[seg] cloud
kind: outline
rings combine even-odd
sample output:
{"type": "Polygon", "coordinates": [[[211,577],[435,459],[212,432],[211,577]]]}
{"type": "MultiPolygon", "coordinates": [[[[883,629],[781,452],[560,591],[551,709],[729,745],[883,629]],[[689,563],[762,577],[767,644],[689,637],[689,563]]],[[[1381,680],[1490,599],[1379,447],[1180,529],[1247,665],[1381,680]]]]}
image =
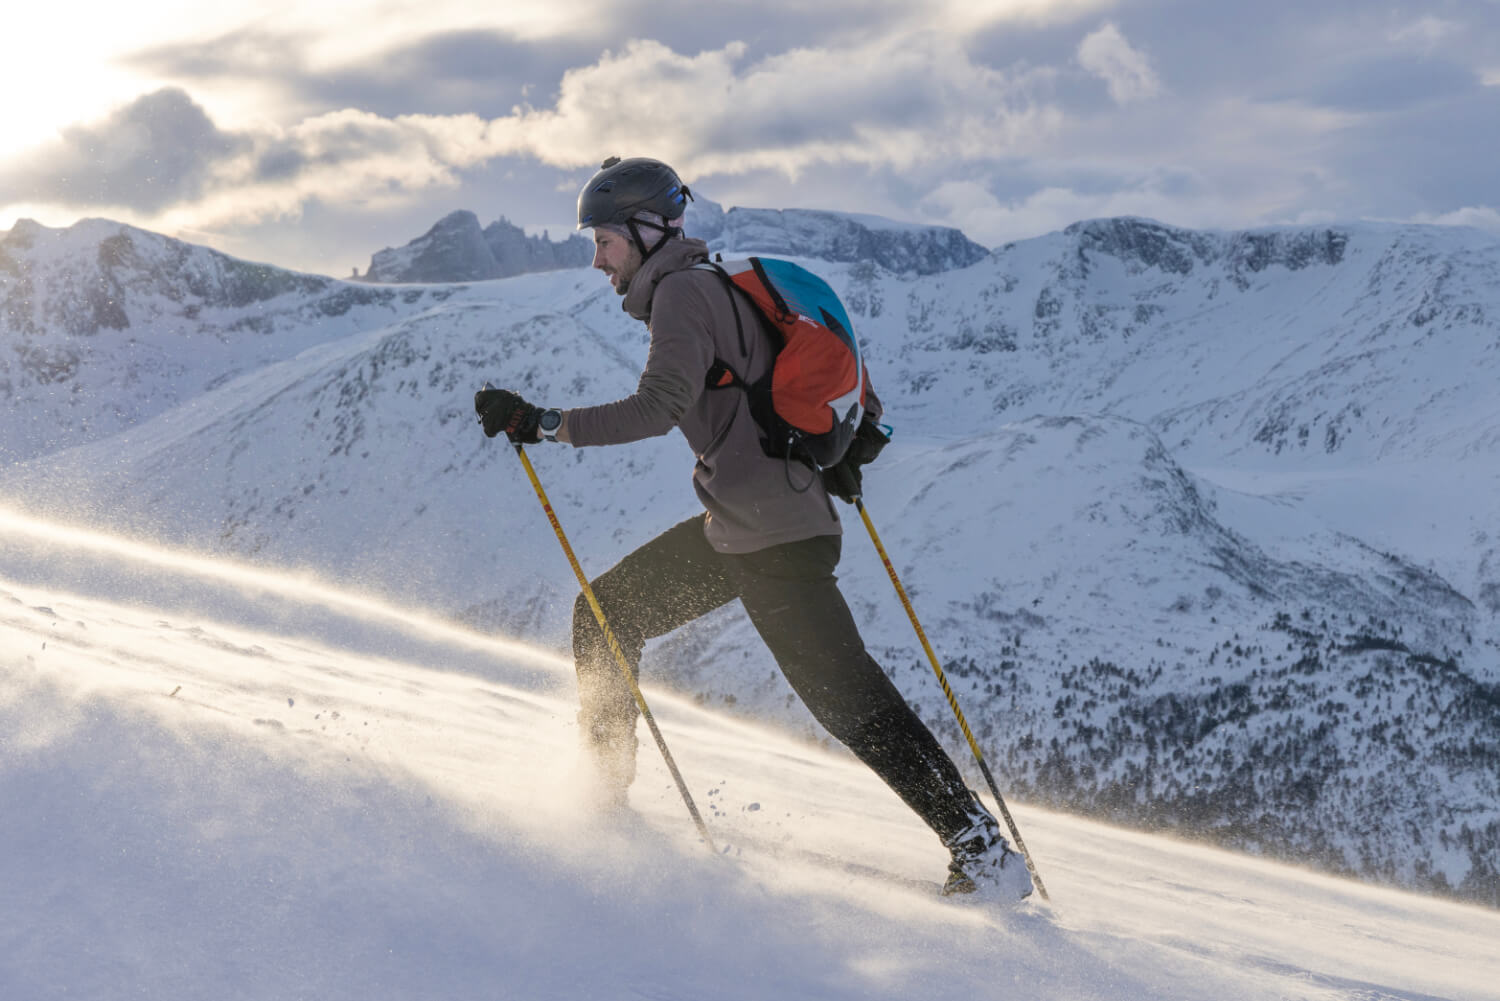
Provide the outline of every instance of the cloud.
{"type": "Polygon", "coordinates": [[[256,19],[213,37],[173,38],[124,55],[121,63],[153,79],[169,79],[209,98],[212,107],[228,107],[233,93],[275,96],[281,110],[308,115],[350,106],[384,115],[476,113],[492,118],[505,115],[516,102],[550,103],[565,72],[597,63],[605,46],[618,54],[634,39],[648,39],[675,53],[719,52],[738,39],[751,62],[804,48],[838,57],[857,54],[873,43],[941,35],[965,46],[974,32],[1064,24],[1115,6],[1119,0],[936,0],[914,5],[907,0],[830,0],[814,5],[801,0],[766,0],[755,5],[718,5],[712,18],[682,16],[681,5],[637,0],[538,0],[479,8],[459,0],[385,0],[381,17],[341,18],[319,10],[296,18],[256,19]]]}
{"type": "Polygon", "coordinates": [[[1459,35],[1463,30],[1463,25],[1458,22],[1428,15],[1387,31],[1387,38],[1392,42],[1405,45],[1410,45],[1429,51],[1443,43],[1459,35]]]}
{"type": "Polygon", "coordinates": [[[404,114],[476,113],[491,116],[505,113],[528,94],[550,97],[566,68],[595,57],[598,50],[569,40],[526,41],[498,30],[480,29],[440,31],[361,53],[357,58],[333,63],[318,58],[316,37],[260,27],[232,32],[206,42],[169,42],[133,52],[121,61],[151,77],[172,79],[209,92],[264,92],[276,94],[275,103],[307,116],[342,108],[356,108],[389,117],[404,114]]]}
{"type": "Polygon", "coordinates": [[[1464,226],[1480,229],[1491,233],[1500,234],[1500,211],[1488,206],[1468,206],[1455,211],[1436,215],[1425,213],[1421,213],[1414,217],[1412,221],[1439,225],[1464,226]]]}
{"type": "Polygon", "coordinates": [[[1489,204],[1490,133],[1478,126],[1494,116],[1500,78],[1494,27],[1466,10],[1461,29],[1344,0],[1309,7],[1286,0],[1266,10],[1208,5],[1134,5],[1111,21],[1119,0],[936,0],[932,3],[769,0],[754,12],[729,4],[722,19],[682,19],[672,5],[600,4],[587,32],[535,35],[456,0],[427,0],[446,10],[419,34],[389,21],[339,33],[322,7],[316,20],[259,21],[212,44],[166,44],[135,55],[134,69],[186,88],[148,94],[98,122],[69,129],[57,142],[0,163],[0,192],[51,212],[127,204],[141,225],[201,229],[341,224],[363,251],[376,216],[419,229],[453,208],[524,210],[539,224],[563,224],[576,188],[607,153],[659,155],[712,197],[740,204],[828,207],[953,223],[988,243],[1057,228],[1084,216],[1140,214],[1187,226],[1238,226],[1311,217],[1403,217],[1489,204]]]}
{"type": "Polygon", "coordinates": [[[588,169],[610,152],[647,152],[672,162],[686,176],[775,170],[790,178],[818,164],[850,164],[898,170],[950,160],[1018,154],[1057,131],[1062,115],[1046,98],[1051,72],[1041,68],[1009,73],[973,63],[953,39],[932,33],[836,49],[798,49],[750,62],[743,42],[686,55],[654,41],[636,41],[564,74],[551,107],[518,106],[495,118],[472,114],[386,116],[348,109],[308,117],[288,127],[224,132],[180,89],[141,97],[99,125],[71,129],[60,148],[37,154],[25,169],[34,202],[48,198],[79,206],[122,205],[144,212],[195,208],[215,219],[293,214],[308,199],[385,205],[430,189],[458,186],[464,171],[498,158],[524,156],[561,169],[588,169]]]}
{"type": "Polygon", "coordinates": [[[183,80],[199,81],[220,78],[241,80],[253,78],[282,77],[291,72],[300,72],[305,66],[305,40],[295,35],[258,26],[238,28],[209,39],[157,44],[127,54],[120,60],[125,64],[148,73],[183,80]]]}
{"type": "Polygon", "coordinates": [[[1340,137],[1356,126],[1357,115],[1293,102],[1266,103],[1235,99],[1194,102],[1170,97],[1093,116],[1071,119],[1044,152],[1016,161],[987,163],[972,161],[937,179],[917,204],[926,220],[955,226],[989,246],[1062,228],[1081,219],[1132,215],[1190,228],[1233,228],[1295,221],[1315,216],[1349,218],[1369,209],[1349,210],[1359,188],[1331,165],[1330,137],[1340,137]]]}
{"type": "Polygon", "coordinates": [[[1182,179],[1168,174],[1141,177],[1117,187],[1088,192],[1065,186],[1045,186],[1010,201],[995,196],[983,182],[968,180],[943,183],[922,200],[921,207],[931,220],[958,227],[976,241],[992,247],[1062,229],[1078,220],[1124,216],[1151,218],[1168,224],[1201,227],[1223,226],[1235,221],[1235,207],[1213,191],[1193,190],[1184,193],[1182,179]]]}
{"type": "Polygon", "coordinates": [[[400,205],[427,191],[458,188],[464,168],[488,159],[489,149],[463,140],[482,131],[481,119],[406,117],[389,119],[365,112],[346,110],[312,117],[288,129],[256,134],[253,153],[223,171],[212,191],[196,201],[178,206],[165,220],[176,225],[223,226],[299,215],[309,202],[378,209],[400,205]]]}
{"type": "Polygon", "coordinates": [[[564,76],[556,105],[548,110],[523,109],[489,125],[487,136],[498,150],[531,155],[560,167],[595,163],[601,152],[648,147],[687,173],[740,173],[770,167],[791,176],[818,163],[854,163],[898,169],[953,157],[1005,155],[1047,135],[1060,115],[1044,98],[1049,71],[1004,72],[973,63],[955,40],[930,34],[876,42],[849,49],[797,49],[745,66],[742,42],[685,57],[656,42],[638,41],[564,76]]]}
{"type": "Polygon", "coordinates": [[[1105,81],[1111,98],[1121,105],[1154,97],[1162,92],[1162,87],[1145,54],[1134,48],[1114,24],[1108,23],[1084,38],[1077,51],[1077,58],[1083,68],[1105,81]]]}
{"type": "Polygon", "coordinates": [[[26,201],[127,207],[149,213],[200,195],[215,182],[216,172],[245,152],[249,144],[247,138],[220,130],[184,91],[170,87],[143,96],[114,111],[101,122],[70,127],[55,141],[45,145],[24,161],[0,169],[0,189],[19,193],[26,201]]]}
{"type": "Polygon", "coordinates": [[[1299,89],[1305,99],[1330,107],[1357,110],[1386,111],[1457,98],[1476,89],[1476,72],[1471,68],[1451,61],[1402,52],[1389,52],[1330,62],[1317,76],[1304,81],[1299,89]]]}
{"type": "Polygon", "coordinates": [[[387,204],[431,188],[457,185],[458,171],[490,154],[455,137],[483,131],[479,119],[384,118],[352,109],[315,116],[283,130],[271,127],[233,132],[221,130],[184,91],[167,88],[135,99],[100,122],[70,127],[56,141],[7,166],[0,166],[0,188],[33,205],[57,204],[82,209],[124,209],[138,218],[158,217],[180,225],[212,225],[298,215],[305,201],[320,200],[351,204],[387,204]]]}
{"type": "MultiPolygon", "coordinates": [[[[1000,25],[1016,25],[1047,26],[1070,23],[1078,18],[1117,6],[1117,0],[930,0],[922,4],[910,4],[908,0],[898,0],[898,8],[903,8],[914,18],[907,28],[939,24],[951,27],[956,33],[966,34],[1000,25]]],[[[853,9],[850,16],[859,16],[859,9],[853,9]]]]}

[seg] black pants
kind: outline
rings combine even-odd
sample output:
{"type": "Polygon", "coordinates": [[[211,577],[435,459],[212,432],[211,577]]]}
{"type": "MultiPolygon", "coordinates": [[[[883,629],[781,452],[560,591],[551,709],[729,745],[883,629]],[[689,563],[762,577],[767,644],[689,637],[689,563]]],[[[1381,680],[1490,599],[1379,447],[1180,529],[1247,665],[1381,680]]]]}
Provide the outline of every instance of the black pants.
{"type": "MultiPolygon", "coordinates": [[[[842,550],[839,536],[824,536],[746,554],[722,554],[713,549],[703,535],[704,518],[700,516],[677,525],[635,551],[591,583],[612,630],[636,672],[644,644],[738,598],[790,684],[822,726],[867,764],[945,841],[974,823],[975,801],[950,758],[867,651],[833,574],[842,550]]],[[[637,707],[585,598],[580,595],[573,617],[573,642],[580,689],[580,722],[604,773],[623,787],[633,777],[637,707]]]]}

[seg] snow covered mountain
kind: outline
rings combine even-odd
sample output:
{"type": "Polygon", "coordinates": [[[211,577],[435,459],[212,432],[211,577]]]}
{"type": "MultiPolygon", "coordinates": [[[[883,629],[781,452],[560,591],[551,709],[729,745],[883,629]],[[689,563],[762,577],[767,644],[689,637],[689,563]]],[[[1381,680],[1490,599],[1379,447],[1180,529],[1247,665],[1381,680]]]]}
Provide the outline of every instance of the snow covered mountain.
{"type": "Polygon", "coordinates": [[[705,240],[713,251],[767,254],[845,263],[869,262],[893,274],[929,275],[969,267],[989,256],[985,248],[969,240],[959,229],[902,223],[876,216],[802,209],[777,210],[734,207],[725,212],[720,204],[701,197],[689,205],[684,228],[689,235],[705,240]]]}
{"type": "Polygon", "coordinates": [[[547,234],[533,238],[503,217],[481,229],[477,216],[472,211],[458,210],[438,221],[428,232],[399,248],[387,248],[374,254],[364,280],[383,283],[458,282],[504,278],[527,273],[588,266],[593,256],[592,242],[577,234],[570,234],[561,242],[553,242],[547,234]]]}
{"type": "MultiPolygon", "coordinates": [[[[1007,246],[962,270],[893,273],[876,263],[812,262],[848,304],[897,435],[867,480],[867,502],[977,732],[1014,795],[1385,881],[1500,902],[1500,565],[1496,385],[1500,244],[1471,230],[1367,225],[1209,234],[1118,218],[1007,246]]],[[[470,414],[472,391],[487,378],[553,405],[605,401],[632,390],[647,340],[597,274],[576,270],[464,285],[381,288],[260,270],[262,289],[313,283],[238,306],[210,304],[122,280],[112,301],[129,325],[67,327],[100,279],[104,242],[125,240],[137,259],[202,272],[216,255],[94,222],[61,233],[33,228],[0,244],[0,301],[31,303],[32,327],[5,322],[6,442],[17,441],[0,493],[31,510],[284,566],[308,567],[350,584],[563,649],[575,585],[511,451],[481,437],[470,414]],[[41,343],[79,358],[43,379],[23,362],[41,343]],[[179,357],[188,373],[161,364],[118,377],[133,357],[179,357]]],[[[531,449],[572,543],[593,573],[694,508],[687,451],[674,436],[610,450],[531,449]]],[[[646,672],[703,701],[812,732],[739,611],[730,608],[649,648],[646,672]]],[[[965,748],[857,518],[848,524],[842,578],[871,648],[956,753],[965,748]]]]}
{"type": "MultiPolygon", "coordinates": [[[[893,273],[924,275],[968,267],[985,258],[989,252],[953,228],[904,224],[874,216],[809,210],[725,209],[717,203],[701,198],[689,205],[685,223],[688,233],[709,243],[712,250],[813,258],[842,263],[869,261],[893,273]]],[[[592,241],[574,232],[561,242],[529,235],[503,218],[482,229],[475,213],[460,209],[439,220],[426,234],[399,248],[387,248],[374,254],[364,280],[385,283],[470,282],[589,265],[593,254],[592,241]]]]}
{"type": "Polygon", "coordinates": [[[291,357],[310,347],[389,322],[419,304],[444,301],[451,289],[397,289],[355,285],[232,258],[217,252],[107,220],[91,219],[59,231],[23,219],[0,239],[0,396],[7,404],[0,447],[0,466],[101,438],[159,415],[243,374],[291,357]]]}

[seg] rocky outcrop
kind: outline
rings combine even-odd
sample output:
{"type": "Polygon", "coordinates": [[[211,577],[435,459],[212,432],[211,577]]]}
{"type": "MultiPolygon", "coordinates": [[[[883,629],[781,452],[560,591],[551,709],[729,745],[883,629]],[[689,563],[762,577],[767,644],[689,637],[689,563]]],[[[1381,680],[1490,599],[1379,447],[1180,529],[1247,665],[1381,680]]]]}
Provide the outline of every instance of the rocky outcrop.
{"type": "Polygon", "coordinates": [[[1170,275],[1188,276],[1197,267],[1223,262],[1238,284],[1248,281],[1247,274],[1256,274],[1276,264],[1293,271],[1316,265],[1335,265],[1341,262],[1349,239],[1348,233],[1332,229],[1256,230],[1224,234],[1180,229],[1142,218],[1122,217],[1082,221],[1066,228],[1063,233],[1076,239],[1080,255],[1107,255],[1124,262],[1131,273],[1154,268],[1170,275]]]}
{"type": "Polygon", "coordinates": [[[750,252],[850,263],[869,262],[895,274],[928,275],[969,267],[985,259],[990,252],[954,228],[902,223],[874,216],[801,209],[774,210],[735,207],[725,212],[719,204],[701,198],[690,207],[686,225],[688,234],[705,240],[713,251],[750,252]]]}
{"type": "Polygon", "coordinates": [[[502,217],[484,228],[484,239],[499,267],[499,277],[509,277],[514,275],[588,266],[593,257],[593,247],[590,240],[578,234],[570,234],[563,242],[553,242],[546,231],[539,237],[526,236],[524,230],[502,217]]]}
{"type": "MultiPolygon", "coordinates": [[[[716,252],[747,252],[838,262],[865,262],[897,275],[929,275],[968,267],[986,258],[989,252],[954,228],[902,223],[873,216],[800,209],[783,210],[732,208],[726,212],[719,204],[701,197],[689,206],[684,228],[688,235],[703,240],[716,252]]],[[[562,242],[553,242],[546,233],[536,238],[503,218],[482,228],[475,213],[462,209],[443,218],[425,234],[401,248],[388,248],[375,254],[364,280],[374,282],[461,282],[509,277],[520,274],[588,266],[594,253],[590,239],[574,233],[562,242]]]]}
{"type": "Polygon", "coordinates": [[[426,234],[399,248],[388,248],[374,254],[364,281],[391,283],[425,283],[479,281],[510,277],[521,274],[588,265],[593,253],[589,240],[575,234],[556,244],[547,233],[533,238],[503,217],[482,229],[475,213],[459,209],[440,220],[426,234]]]}

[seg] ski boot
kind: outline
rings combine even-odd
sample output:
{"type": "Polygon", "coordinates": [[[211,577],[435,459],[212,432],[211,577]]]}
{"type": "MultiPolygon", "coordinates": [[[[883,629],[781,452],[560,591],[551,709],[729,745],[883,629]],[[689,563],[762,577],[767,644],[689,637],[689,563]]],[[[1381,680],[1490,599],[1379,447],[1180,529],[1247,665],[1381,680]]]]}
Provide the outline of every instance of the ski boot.
{"type": "Polygon", "coordinates": [[[977,894],[980,899],[991,899],[1006,903],[1017,903],[1033,892],[1033,884],[1023,857],[1012,849],[1001,834],[993,818],[987,816],[945,842],[952,856],[948,877],[942,890],[943,895],[977,894]]]}

